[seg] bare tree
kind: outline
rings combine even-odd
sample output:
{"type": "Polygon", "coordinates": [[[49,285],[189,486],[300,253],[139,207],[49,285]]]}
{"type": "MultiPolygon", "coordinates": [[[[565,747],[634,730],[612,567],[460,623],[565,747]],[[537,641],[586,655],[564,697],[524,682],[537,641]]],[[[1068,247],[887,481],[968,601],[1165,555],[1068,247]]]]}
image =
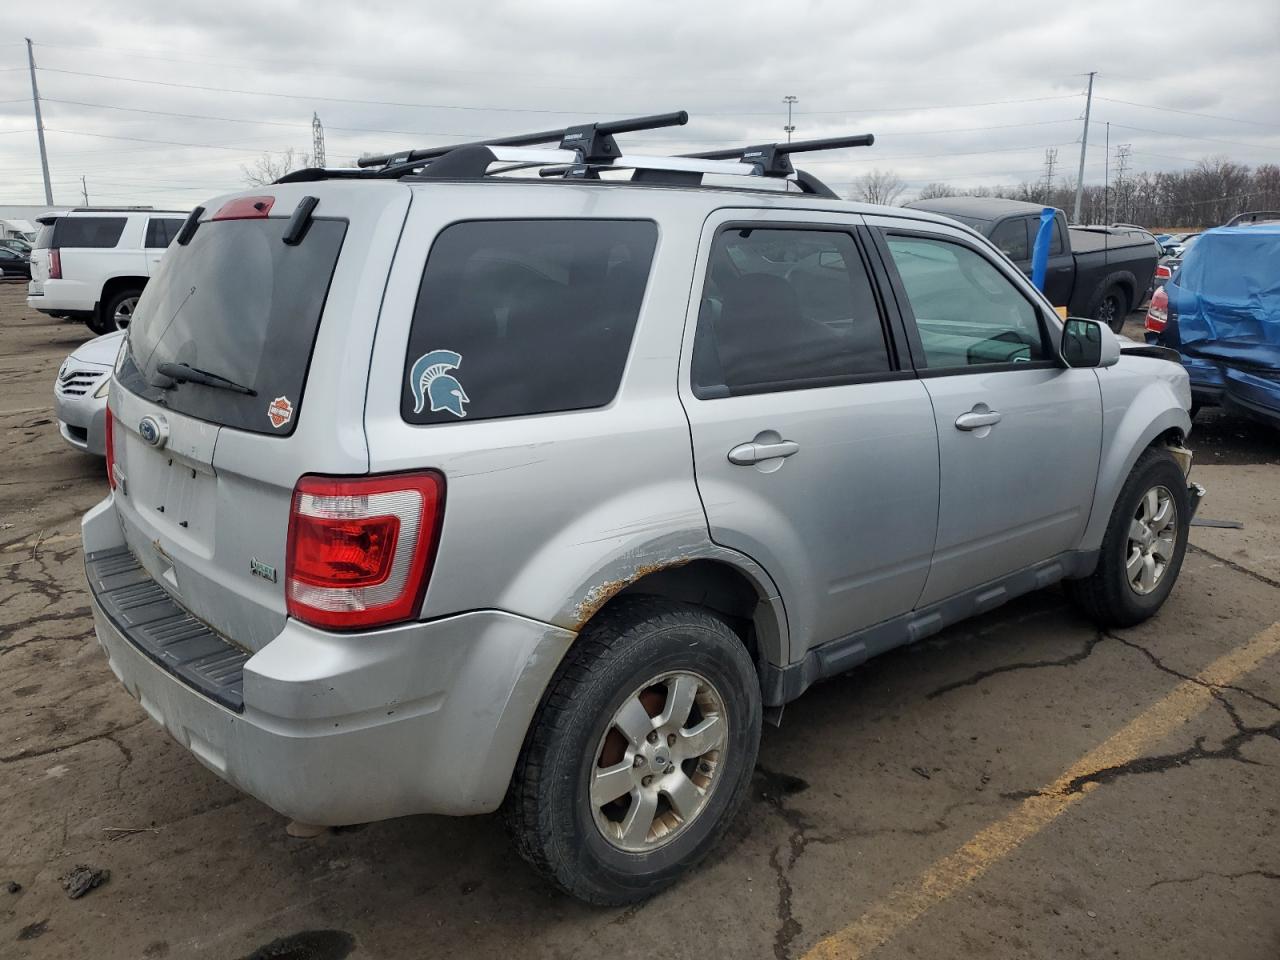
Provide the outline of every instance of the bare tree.
{"type": "Polygon", "coordinates": [[[948,184],[940,182],[931,182],[923,186],[920,190],[918,199],[924,200],[929,199],[953,197],[958,196],[958,191],[953,187],[948,184]]]}
{"type": "Polygon", "coordinates": [[[907,185],[892,171],[884,171],[874,169],[858,179],[854,185],[854,198],[873,204],[884,205],[893,205],[905,191],[907,185]]]}
{"type": "Polygon", "coordinates": [[[266,152],[251,165],[242,166],[243,176],[247,183],[256,186],[271,184],[285,174],[308,165],[310,157],[291,147],[280,153],[266,152]]]}

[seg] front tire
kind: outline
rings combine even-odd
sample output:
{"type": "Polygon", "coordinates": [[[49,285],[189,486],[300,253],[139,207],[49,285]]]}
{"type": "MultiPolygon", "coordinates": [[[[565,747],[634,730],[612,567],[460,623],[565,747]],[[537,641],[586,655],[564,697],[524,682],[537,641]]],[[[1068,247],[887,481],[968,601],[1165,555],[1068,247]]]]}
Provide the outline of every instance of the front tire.
{"type": "Polygon", "coordinates": [[[1147,620],[1159,610],[1174,586],[1184,558],[1191,516],[1190,501],[1185,477],[1172,455],[1162,448],[1150,448],[1142,454],[1127,479],[1114,506],[1095,571],[1089,577],[1066,582],[1067,593],[1086,615],[1103,626],[1129,627],[1147,620]]]}
{"type": "Polygon", "coordinates": [[[746,796],[758,751],[762,712],[758,678],[747,648],[723,619],[703,608],[646,597],[626,598],[605,610],[583,631],[557,672],[527,734],[505,805],[506,820],[520,854],[541,874],[570,895],[597,905],[620,905],[648,898],[673,883],[714,848],[746,796]]]}

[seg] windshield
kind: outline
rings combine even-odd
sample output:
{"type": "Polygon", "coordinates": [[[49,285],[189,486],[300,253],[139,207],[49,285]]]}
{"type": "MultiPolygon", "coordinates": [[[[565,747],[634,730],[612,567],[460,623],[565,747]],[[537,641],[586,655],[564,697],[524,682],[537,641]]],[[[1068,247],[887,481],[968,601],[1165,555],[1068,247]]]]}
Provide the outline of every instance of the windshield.
{"type": "Polygon", "coordinates": [[[345,221],[316,219],[297,246],[282,242],[289,221],[285,217],[203,222],[187,245],[172,245],[137,306],[118,374],[119,383],[133,393],[199,419],[254,432],[286,435],[293,430],[322,309],[346,230],[345,221]],[[182,365],[247,388],[245,393],[173,376],[170,364],[182,365]]]}

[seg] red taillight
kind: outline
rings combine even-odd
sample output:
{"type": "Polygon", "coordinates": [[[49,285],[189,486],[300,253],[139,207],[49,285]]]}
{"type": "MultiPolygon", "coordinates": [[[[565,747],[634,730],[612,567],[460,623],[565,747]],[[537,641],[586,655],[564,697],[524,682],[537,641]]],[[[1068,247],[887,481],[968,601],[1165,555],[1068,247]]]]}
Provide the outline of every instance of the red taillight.
{"type": "Polygon", "coordinates": [[[114,442],[114,415],[108,406],[105,417],[105,450],[106,468],[110,489],[116,489],[114,442]]]}
{"type": "Polygon", "coordinates": [[[286,564],[286,597],[289,616],[328,629],[350,629],[395,623],[413,617],[421,605],[432,566],[444,506],[444,478],[435,471],[356,478],[304,476],[295,487],[290,517],[286,564]]]}
{"type": "Polygon", "coordinates": [[[51,249],[49,255],[49,279],[61,279],[62,275],[60,257],[60,251],[56,249],[51,249]]]}
{"type": "Polygon", "coordinates": [[[1172,275],[1172,269],[1167,265],[1161,264],[1156,266],[1155,275],[1156,279],[1169,279],[1172,275]]]}
{"type": "Polygon", "coordinates": [[[230,201],[221,207],[211,219],[215,221],[263,218],[267,217],[274,203],[274,196],[253,196],[238,198],[230,201]]]}
{"type": "Polygon", "coordinates": [[[1169,298],[1165,288],[1161,287],[1152,296],[1145,322],[1145,329],[1157,333],[1164,331],[1168,318],[1168,306],[1169,298]]]}

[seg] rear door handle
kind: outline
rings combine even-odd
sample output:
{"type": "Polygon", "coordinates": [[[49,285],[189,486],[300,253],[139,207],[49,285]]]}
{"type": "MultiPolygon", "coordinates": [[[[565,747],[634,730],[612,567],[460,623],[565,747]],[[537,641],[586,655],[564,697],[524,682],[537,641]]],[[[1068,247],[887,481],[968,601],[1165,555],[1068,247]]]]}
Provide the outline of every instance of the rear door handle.
{"type": "Polygon", "coordinates": [[[975,410],[960,415],[955,422],[956,428],[963,431],[971,431],[996,424],[1003,418],[999,412],[988,410],[975,410]]]}
{"type": "Polygon", "coordinates": [[[728,458],[731,463],[738,465],[752,465],[766,460],[789,457],[798,452],[799,446],[796,442],[785,440],[781,440],[774,442],[755,442],[739,444],[729,451],[728,458]]]}

